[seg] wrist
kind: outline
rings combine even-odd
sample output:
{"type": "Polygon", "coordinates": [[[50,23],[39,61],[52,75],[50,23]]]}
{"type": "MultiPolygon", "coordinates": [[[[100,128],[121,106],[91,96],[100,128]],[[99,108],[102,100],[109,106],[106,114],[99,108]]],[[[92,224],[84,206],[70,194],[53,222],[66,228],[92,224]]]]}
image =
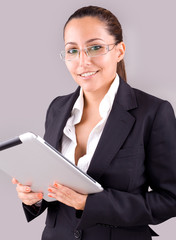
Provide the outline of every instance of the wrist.
{"type": "Polygon", "coordinates": [[[80,201],[78,202],[76,202],[75,210],[76,208],[76,210],[80,210],[83,211],[84,210],[87,198],[88,195],[81,195],[80,201]]]}

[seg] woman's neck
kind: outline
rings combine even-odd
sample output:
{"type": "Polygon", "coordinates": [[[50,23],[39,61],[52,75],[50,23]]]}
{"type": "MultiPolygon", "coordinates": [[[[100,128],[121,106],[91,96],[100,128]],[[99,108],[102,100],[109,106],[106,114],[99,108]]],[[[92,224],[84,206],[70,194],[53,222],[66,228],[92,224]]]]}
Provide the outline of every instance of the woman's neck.
{"type": "Polygon", "coordinates": [[[96,94],[88,93],[84,93],[84,106],[90,108],[98,108],[100,103],[104,96],[100,95],[102,96],[96,94]]]}
{"type": "Polygon", "coordinates": [[[89,108],[90,107],[95,108],[99,107],[99,105],[102,100],[108,91],[110,86],[107,86],[107,88],[100,91],[91,92],[87,92],[83,91],[84,93],[84,106],[89,108]]]}

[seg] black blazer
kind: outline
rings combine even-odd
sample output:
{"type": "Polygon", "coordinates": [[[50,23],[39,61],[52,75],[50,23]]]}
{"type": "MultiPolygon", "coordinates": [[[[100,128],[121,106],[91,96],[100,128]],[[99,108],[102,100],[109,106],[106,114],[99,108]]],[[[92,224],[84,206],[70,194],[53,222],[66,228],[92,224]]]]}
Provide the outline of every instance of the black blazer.
{"type": "MultiPolygon", "coordinates": [[[[83,213],[56,201],[52,203],[43,202],[40,209],[34,206],[31,207],[24,205],[27,220],[30,221],[48,208],[46,223],[42,238],[44,240],[53,240],[57,239],[66,240],[78,239],[89,240],[99,239],[104,240],[147,240],[151,239],[151,235],[156,235],[148,226],[148,224],[158,224],[172,217],[176,217],[176,122],[173,110],[169,102],[154,97],[136,89],[132,89],[129,85],[120,79],[120,85],[110,114],[88,170],[88,174],[98,181],[104,188],[103,192],[89,195],[83,213]]],[[[79,94],[79,87],[75,92],[69,95],[56,98],[51,104],[47,112],[45,140],[58,150],[65,124],[70,115],[73,106],[79,94]]]]}

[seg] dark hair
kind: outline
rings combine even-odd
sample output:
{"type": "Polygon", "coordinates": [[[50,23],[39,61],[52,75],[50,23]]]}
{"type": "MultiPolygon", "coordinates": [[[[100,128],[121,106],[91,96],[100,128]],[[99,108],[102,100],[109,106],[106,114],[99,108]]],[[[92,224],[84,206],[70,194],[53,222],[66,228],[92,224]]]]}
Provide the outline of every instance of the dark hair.
{"type": "MultiPolygon", "coordinates": [[[[110,35],[114,36],[115,40],[116,43],[117,41],[117,44],[123,41],[123,38],[121,25],[115,15],[114,15],[108,10],[107,9],[95,6],[86,6],[88,7],[83,7],[74,12],[69,18],[65,24],[64,28],[64,32],[67,25],[72,19],[77,18],[82,18],[88,16],[92,17],[96,17],[101,21],[102,21],[106,24],[107,28],[107,32],[108,31],[110,35]]],[[[123,58],[117,65],[117,70],[116,70],[119,76],[125,81],[127,81],[125,68],[125,64],[123,58]]]]}

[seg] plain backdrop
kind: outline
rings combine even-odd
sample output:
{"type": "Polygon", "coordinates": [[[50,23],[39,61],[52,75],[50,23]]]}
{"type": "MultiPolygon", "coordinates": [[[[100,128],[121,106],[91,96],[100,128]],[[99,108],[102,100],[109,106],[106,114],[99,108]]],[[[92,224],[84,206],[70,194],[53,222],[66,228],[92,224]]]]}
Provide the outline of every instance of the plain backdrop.
{"type": "MultiPolygon", "coordinates": [[[[164,1],[158,0],[150,0],[146,1],[140,0],[66,0],[62,1],[58,0],[0,0],[0,113],[0,142],[27,131],[31,131],[43,136],[46,111],[51,100],[57,96],[72,92],[76,87],[64,64],[59,57],[59,52],[64,48],[63,35],[63,26],[67,19],[76,9],[86,5],[98,5],[109,9],[118,17],[122,25],[124,33],[124,39],[127,48],[125,58],[127,72],[128,82],[131,86],[140,89],[163,99],[169,100],[176,111],[176,99],[175,94],[176,86],[175,77],[176,35],[175,28],[176,16],[175,12],[176,6],[175,1],[171,0],[164,1]]],[[[4,240],[18,239],[19,240],[37,240],[41,238],[41,234],[44,227],[46,212],[31,223],[27,223],[22,209],[20,200],[18,200],[15,188],[11,183],[11,178],[4,173],[0,171],[0,225],[1,227],[0,238],[4,240]]],[[[158,240],[175,240],[176,226],[176,217],[156,226],[152,226],[159,234],[158,240]]]]}

